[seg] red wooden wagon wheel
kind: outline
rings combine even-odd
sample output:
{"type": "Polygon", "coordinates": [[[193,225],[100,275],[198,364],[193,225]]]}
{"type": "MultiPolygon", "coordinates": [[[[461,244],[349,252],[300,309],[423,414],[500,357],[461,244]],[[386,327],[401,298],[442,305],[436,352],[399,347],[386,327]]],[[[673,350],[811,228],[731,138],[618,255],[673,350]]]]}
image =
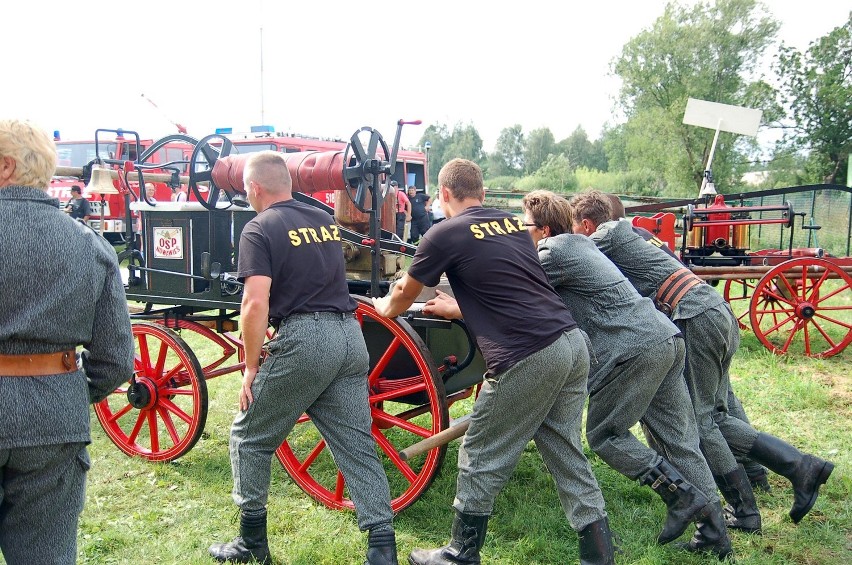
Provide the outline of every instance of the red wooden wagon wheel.
{"type": "Polygon", "coordinates": [[[756,285],[751,301],[750,318],[752,328],[760,341],[771,351],[779,354],[801,349],[805,355],[813,357],[830,357],[842,351],[852,340],[852,278],[840,268],[829,261],[816,258],[797,258],[785,262],[770,270],[756,285]]]}
{"type": "Polygon", "coordinates": [[[183,455],[193,447],[203,431],[207,414],[207,387],[199,362],[185,342],[173,331],[155,323],[132,323],[132,331],[136,345],[133,375],[126,386],[118,388],[105,399],[95,405],[95,412],[103,428],[112,441],[126,454],[145,458],[151,461],[171,461],[183,455]]]}
{"type": "MultiPolygon", "coordinates": [[[[434,449],[404,462],[398,455],[399,451],[446,428],[449,421],[447,401],[443,384],[428,349],[418,334],[402,319],[387,319],[377,315],[371,303],[357,296],[358,304],[356,315],[361,323],[370,354],[369,388],[373,423],[372,430],[390,485],[393,511],[399,512],[414,502],[428,488],[441,466],[446,450],[446,445],[434,449]]],[[[307,415],[302,415],[292,432],[276,452],[277,457],[296,483],[314,499],[332,509],[355,508],[347,495],[345,482],[333,459],[325,442],[307,415]]]]}
{"type": "Polygon", "coordinates": [[[749,305],[757,283],[755,279],[730,279],[725,281],[724,290],[724,298],[730,305],[732,310],[737,317],[739,326],[741,330],[747,330],[751,327],[747,325],[750,311],[749,305]]]}

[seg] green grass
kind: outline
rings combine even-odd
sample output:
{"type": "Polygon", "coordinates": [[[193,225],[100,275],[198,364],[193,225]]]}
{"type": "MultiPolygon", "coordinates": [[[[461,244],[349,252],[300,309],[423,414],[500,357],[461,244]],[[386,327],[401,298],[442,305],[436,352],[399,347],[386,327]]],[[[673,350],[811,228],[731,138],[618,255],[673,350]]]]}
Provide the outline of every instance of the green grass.
{"type": "MultiPolygon", "coordinates": [[[[209,412],[204,434],[192,450],[176,462],[154,464],[125,456],[108,440],[93,414],[92,468],[88,481],[87,500],[79,527],[78,564],[210,564],[206,549],[212,542],[229,540],[237,533],[236,509],[230,498],[231,482],[227,435],[235,412],[240,376],[232,373],[209,381],[209,412]]],[[[762,537],[731,532],[738,564],[852,564],[852,436],[852,380],[848,374],[850,351],[826,360],[775,356],[766,352],[751,332],[743,332],[743,341],[732,370],[734,386],[756,428],[780,436],[807,451],[835,462],[836,468],[813,510],[797,527],[787,516],[793,498],[789,485],[781,476],[771,475],[772,493],[757,495],[765,529],[762,537]]],[[[560,507],[554,486],[534,445],[529,444],[511,480],[498,499],[481,557],[486,564],[560,564],[577,562],[577,540],[560,507]]],[[[289,478],[275,459],[269,507],[269,533],[272,552],[278,564],[362,563],[366,542],[350,512],[332,511],[312,501],[289,478]]],[[[692,564],[716,562],[710,558],[693,556],[653,542],[664,520],[664,506],[656,495],[612,470],[586,450],[605,496],[612,527],[621,550],[618,564],[692,564]]],[[[457,442],[451,443],[443,467],[429,491],[395,519],[401,561],[413,547],[436,547],[448,541],[454,491],[457,442]]],[[[204,364],[208,349],[188,332],[182,332],[204,364]]],[[[470,399],[453,405],[451,413],[455,418],[469,411],[470,399]]]]}

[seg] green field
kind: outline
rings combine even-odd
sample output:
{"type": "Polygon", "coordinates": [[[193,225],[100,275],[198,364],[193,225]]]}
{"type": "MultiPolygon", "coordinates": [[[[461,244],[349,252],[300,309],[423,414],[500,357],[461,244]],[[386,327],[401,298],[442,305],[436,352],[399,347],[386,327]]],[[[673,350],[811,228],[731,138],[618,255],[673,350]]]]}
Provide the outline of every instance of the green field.
{"type": "MultiPolygon", "coordinates": [[[[102,564],[173,563],[210,563],[206,549],[212,542],[230,539],[237,531],[236,510],[230,499],[231,480],[228,453],[228,431],[236,406],[240,375],[232,374],[209,381],[209,414],[203,436],[191,451],[175,462],[154,464],[124,455],[108,439],[93,416],[92,470],[89,479],[86,505],[80,524],[78,563],[102,564]]],[[[732,368],[734,385],[756,427],[786,439],[808,451],[836,462],[835,470],[812,512],[796,527],[787,515],[793,496],[788,484],[779,476],[771,475],[772,493],[757,495],[765,528],[762,536],[731,534],[739,564],[842,564],[852,562],[852,477],[848,471],[852,458],[852,380],[848,374],[849,351],[827,360],[775,356],[767,353],[750,332],[743,332],[743,343],[732,368]]],[[[514,564],[558,564],[578,561],[576,537],[562,514],[554,487],[534,446],[529,445],[510,483],[499,497],[482,554],[485,563],[514,564]]],[[[362,563],[366,538],[358,532],[353,513],[329,510],[313,501],[292,482],[275,460],[269,509],[271,549],[278,563],[362,563]]],[[[620,552],[618,564],[666,564],[711,563],[711,559],[688,555],[653,543],[664,517],[664,507],[655,494],[615,472],[587,451],[605,496],[620,552]]],[[[400,555],[403,560],[412,547],[434,547],[448,540],[455,480],[455,441],[433,486],[396,519],[400,555]]],[[[452,406],[454,418],[469,411],[469,400],[452,406]]],[[[204,363],[205,348],[183,332],[204,363]]]]}

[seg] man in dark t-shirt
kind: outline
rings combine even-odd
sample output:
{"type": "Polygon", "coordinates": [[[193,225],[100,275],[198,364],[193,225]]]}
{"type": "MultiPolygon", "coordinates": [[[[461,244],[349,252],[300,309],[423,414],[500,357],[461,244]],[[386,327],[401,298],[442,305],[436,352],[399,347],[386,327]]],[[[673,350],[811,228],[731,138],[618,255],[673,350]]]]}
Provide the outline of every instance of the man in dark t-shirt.
{"type": "Polygon", "coordinates": [[[228,543],[213,544],[209,553],[219,561],[271,563],[266,531],[268,495],[272,456],[304,413],[308,413],[320,430],[344,476],[361,531],[370,530],[367,563],[397,565],[388,480],[376,452],[368,394],[367,377],[369,357],[359,323],[352,314],[357,305],[348,293],[339,229],[329,214],[292,199],[292,181],[283,156],[271,150],[252,154],[245,164],[244,181],[249,202],[259,214],[245,226],[240,238],[238,276],[244,285],[241,313],[246,364],[239,401],[240,409],[231,428],[230,445],[234,501],[240,508],[240,536],[228,543]],[[278,331],[268,345],[268,358],[260,367],[261,350],[270,320],[278,331]]]}
{"type": "Polygon", "coordinates": [[[563,508],[572,527],[580,533],[580,557],[587,562],[612,563],[612,545],[603,498],[582,448],[580,433],[589,364],[587,341],[564,304],[547,281],[531,239],[522,221],[506,212],[481,207],[484,196],[481,171],[474,162],[456,158],[444,166],[439,174],[440,200],[447,218],[423,237],[407,274],[395,285],[387,297],[373,299],[378,313],[392,318],[409,308],[425,285],[434,286],[445,272],[456,299],[441,293],[427,304],[424,313],[464,319],[485,359],[488,372],[473,408],[470,426],[460,446],[452,541],[446,546],[432,550],[415,549],[409,556],[409,563],[477,563],[496,496],[508,480],[529,440],[534,440],[555,482],[563,508]]]}
{"type": "Polygon", "coordinates": [[[82,196],[81,190],[80,186],[74,185],[71,189],[71,197],[66,205],[65,211],[74,219],[84,223],[89,220],[91,213],[91,208],[88,200],[82,196]]]}
{"type": "Polygon", "coordinates": [[[417,242],[428,230],[431,226],[431,222],[429,212],[429,207],[431,203],[431,199],[427,194],[417,192],[416,186],[412,185],[407,188],[408,194],[408,198],[411,204],[411,229],[410,242],[417,242]]]}

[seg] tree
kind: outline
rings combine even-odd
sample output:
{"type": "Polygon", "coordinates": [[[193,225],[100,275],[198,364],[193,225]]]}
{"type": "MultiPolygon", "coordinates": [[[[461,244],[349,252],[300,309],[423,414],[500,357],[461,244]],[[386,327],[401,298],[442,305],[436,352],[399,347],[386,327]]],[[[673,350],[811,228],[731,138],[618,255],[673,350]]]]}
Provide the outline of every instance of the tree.
{"type": "Polygon", "coordinates": [[[525,140],[521,125],[517,124],[513,126],[502,129],[497,140],[494,153],[489,156],[489,170],[490,176],[503,176],[507,175],[520,176],[524,170],[524,157],[526,146],[525,140]]]}
{"type": "MultiPolygon", "coordinates": [[[[704,167],[712,145],[713,131],[684,125],[682,120],[688,97],[772,111],[771,88],[763,86],[757,71],[761,53],[772,42],[779,25],[756,0],[718,0],[714,3],[698,3],[687,8],[675,3],[668,4],[663,14],[652,26],[630,40],[613,64],[613,71],[621,78],[620,105],[628,119],[621,131],[628,168],[648,167],[661,171],[671,191],[693,195],[702,180],[704,167]]],[[[723,132],[714,154],[713,171],[718,187],[730,186],[738,176],[737,164],[748,161],[741,156],[750,143],[723,132]]]]}
{"type": "Polygon", "coordinates": [[[607,160],[602,140],[590,141],[587,134],[582,126],[578,126],[569,137],[559,142],[558,149],[567,156],[572,168],[584,167],[603,171],[607,171],[607,160]]]}
{"type": "Polygon", "coordinates": [[[436,183],[439,171],[444,164],[454,158],[463,158],[471,160],[479,164],[483,163],[482,139],[475,127],[471,124],[456,124],[451,133],[445,124],[434,124],[427,127],[419,142],[421,146],[428,140],[431,145],[429,156],[429,177],[432,184],[436,183]]]}
{"type": "Polygon", "coordinates": [[[811,149],[811,157],[818,166],[818,173],[822,181],[831,184],[835,183],[847,164],[852,146],[852,11],[848,21],[812,43],[804,54],[783,44],[774,67],[780,76],[782,84],[780,96],[783,104],[791,110],[792,123],[785,138],[793,147],[811,149]]]}
{"type": "Polygon", "coordinates": [[[554,137],[549,128],[543,127],[532,131],[528,134],[526,144],[526,149],[524,154],[525,170],[527,174],[533,173],[542,165],[549,155],[558,153],[554,137]]]}

